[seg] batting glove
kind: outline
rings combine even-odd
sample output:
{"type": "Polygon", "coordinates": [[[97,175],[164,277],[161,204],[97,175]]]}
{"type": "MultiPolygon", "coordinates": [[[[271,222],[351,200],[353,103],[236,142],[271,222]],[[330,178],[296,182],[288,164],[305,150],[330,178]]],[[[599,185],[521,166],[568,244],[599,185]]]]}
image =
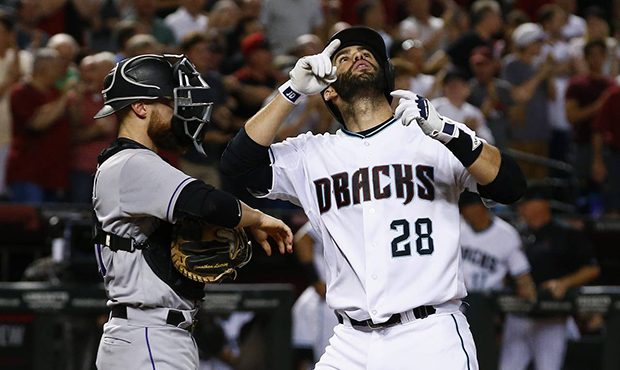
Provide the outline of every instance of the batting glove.
{"type": "Polygon", "coordinates": [[[340,40],[336,39],[331,42],[321,53],[304,57],[298,60],[296,64],[289,74],[290,79],[285,83],[279,87],[279,91],[286,99],[295,104],[299,104],[301,96],[317,94],[323,90],[330,84],[336,81],[336,69],[331,62],[331,57],[340,45],[340,40]]]}
{"type": "Polygon", "coordinates": [[[458,128],[448,119],[438,114],[432,104],[427,99],[409,91],[403,90],[398,90],[391,92],[392,96],[400,99],[399,103],[395,111],[395,118],[401,119],[401,123],[406,126],[410,125],[412,121],[416,121],[419,126],[425,134],[445,144],[454,138],[458,136],[458,128]]]}

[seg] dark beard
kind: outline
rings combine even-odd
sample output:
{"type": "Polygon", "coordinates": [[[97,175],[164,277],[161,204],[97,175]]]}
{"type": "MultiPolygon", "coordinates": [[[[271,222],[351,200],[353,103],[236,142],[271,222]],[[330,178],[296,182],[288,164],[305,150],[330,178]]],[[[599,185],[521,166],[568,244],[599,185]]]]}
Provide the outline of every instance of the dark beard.
{"type": "Polygon", "coordinates": [[[165,123],[157,111],[153,111],[147,131],[147,133],[151,139],[159,149],[181,153],[182,153],[187,149],[179,143],[171,128],[171,123],[165,123]]]}
{"type": "Polygon", "coordinates": [[[366,72],[357,76],[353,76],[353,68],[338,77],[338,78],[332,85],[340,98],[348,103],[352,103],[355,98],[360,97],[371,97],[383,95],[386,88],[385,74],[383,68],[378,68],[374,71],[366,72]]]}

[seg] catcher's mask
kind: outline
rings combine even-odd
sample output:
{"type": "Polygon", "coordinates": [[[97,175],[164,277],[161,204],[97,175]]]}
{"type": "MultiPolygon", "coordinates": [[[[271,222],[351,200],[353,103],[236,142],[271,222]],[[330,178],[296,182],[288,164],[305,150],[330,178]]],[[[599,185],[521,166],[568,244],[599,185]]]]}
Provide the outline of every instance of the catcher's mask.
{"type": "MultiPolygon", "coordinates": [[[[337,38],[341,41],[340,46],[334,52],[332,56],[337,54],[341,50],[347,47],[358,45],[366,47],[373,55],[381,67],[383,68],[386,81],[384,95],[390,104],[392,101],[392,97],[390,94],[394,89],[394,68],[388,56],[386,47],[383,39],[380,34],[371,28],[360,26],[356,26],[345,29],[333,35],[327,43],[327,45],[337,38]]],[[[336,120],[340,123],[344,125],[344,120],[342,115],[333,102],[324,100],[325,103],[336,120]]]]}
{"type": "Polygon", "coordinates": [[[202,145],[202,138],[211,114],[213,104],[209,95],[209,87],[189,60],[183,55],[163,55],[145,54],[123,60],[116,65],[105,78],[102,92],[104,99],[104,107],[95,115],[95,119],[104,117],[119,111],[140,100],[171,99],[174,104],[174,111],[171,124],[174,135],[182,146],[193,145],[198,152],[205,155],[202,145]]]}

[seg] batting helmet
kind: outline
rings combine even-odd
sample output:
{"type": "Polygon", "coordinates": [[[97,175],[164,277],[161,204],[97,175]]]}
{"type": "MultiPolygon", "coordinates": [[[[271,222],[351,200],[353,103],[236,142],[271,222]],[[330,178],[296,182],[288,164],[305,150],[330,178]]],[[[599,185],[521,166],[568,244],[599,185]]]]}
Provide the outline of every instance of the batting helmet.
{"type": "Polygon", "coordinates": [[[173,100],[174,104],[174,112],[171,125],[173,133],[181,145],[186,146],[193,144],[197,151],[203,154],[202,137],[211,114],[212,104],[207,91],[209,87],[196,70],[192,63],[183,55],[161,55],[145,54],[123,60],[116,65],[105,78],[103,94],[104,100],[104,107],[95,115],[95,119],[104,117],[119,111],[140,100],[155,100],[163,98],[173,100]]]}
{"type": "MultiPolygon", "coordinates": [[[[384,95],[390,104],[392,101],[392,97],[390,94],[394,89],[394,68],[388,56],[385,43],[381,35],[373,29],[361,26],[356,26],[345,29],[333,35],[327,43],[328,44],[334,40],[339,39],[341,44],[332,56],[348,46],[360,45],[368,48],[384,71],[385,81],[385,86],[384,95]]],[[[329,101],[324,101],[334,117],[342,124],[344,124],[344,120],[341,114],[333,102],[329,101]]]]}

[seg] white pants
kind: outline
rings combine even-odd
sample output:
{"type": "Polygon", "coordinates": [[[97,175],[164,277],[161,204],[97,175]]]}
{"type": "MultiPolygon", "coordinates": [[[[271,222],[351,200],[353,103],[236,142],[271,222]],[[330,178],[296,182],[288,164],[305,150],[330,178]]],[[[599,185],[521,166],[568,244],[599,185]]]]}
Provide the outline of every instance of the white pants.
{"type": "Polygon", "coordinates": [[[567,321],[566,317],[556,318],[531,318],[512,315],[507,315],[504,325],[503,340],[500,358],[500,370],[525,370],[533,358],[536,370],[561,370],[566,349],[567,327],[567,321]]]}
{"type": "Polygon", "coordinates": [[[147,323],[119,318],[111,318],[104,326],[103,334],[99,346],[96,362],[97,370],[117,370],[122,369],[143,370],[197,370],[199,365],[198,349],[191,333],[184,329],[163,323],[147,323]]]}
{"type": "Polygon", "coordinates": [[[334,335],[330,340],[325,352],[316,366],[315,370],[463,370],[478,370],[475,345],[465,316],[458,310],[451,313],[436,313],[425,318],[383,329],[374,330],[354,328],[343,324],[336,325],[334,335]]]}

